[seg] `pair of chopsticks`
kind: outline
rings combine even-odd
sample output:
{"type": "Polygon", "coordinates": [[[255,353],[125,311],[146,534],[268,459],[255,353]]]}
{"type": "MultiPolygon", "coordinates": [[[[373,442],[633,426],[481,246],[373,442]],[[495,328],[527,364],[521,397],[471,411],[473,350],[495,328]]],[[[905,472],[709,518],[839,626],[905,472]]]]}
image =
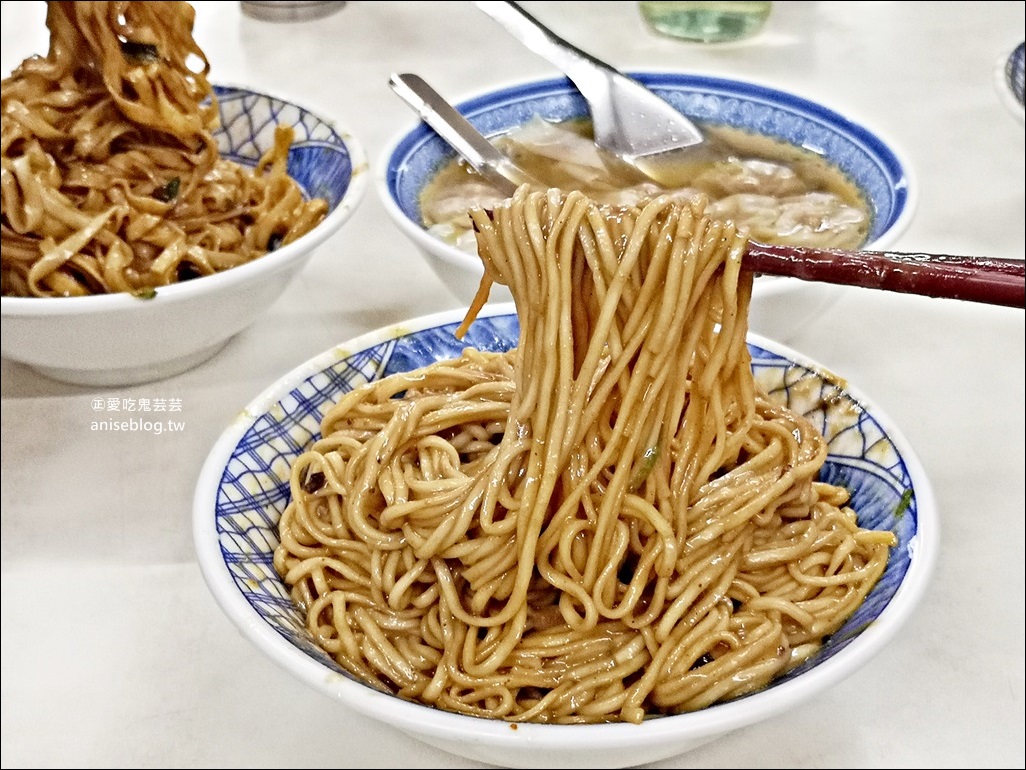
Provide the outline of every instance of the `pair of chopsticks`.
{"type": "Polygon", "coordinates": [[[771,245],[750,242],[743,260],[744,267],[759,273],[830,283],[1022,308],[1026,308],[1026,272],[1023,260],[876,251],[852,251],[771,245]]]}

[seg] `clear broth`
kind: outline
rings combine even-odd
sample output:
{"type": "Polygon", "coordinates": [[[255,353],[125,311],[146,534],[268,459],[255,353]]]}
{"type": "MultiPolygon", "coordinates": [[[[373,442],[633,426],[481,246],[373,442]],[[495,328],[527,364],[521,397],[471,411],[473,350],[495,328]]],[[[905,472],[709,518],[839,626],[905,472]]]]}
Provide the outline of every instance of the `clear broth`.
{"type": "MultiPolygon", "coordinates": [[[[871,209],[858,187],[838,168],[818,154],[783,141],[724,126],[702,126],[707,140],[700,149],[679,154],[680,160],[658,162],[658,184],[631,165],[597,148],[591,140],[590,125],[586,120],[552,123],[537,119],[493,141],[531,175],[553,188],[581,190],[600,203],[629,206],[663,193],[685,197],[706,196],[708,215],[731,220],[757,242],[828,248],[858,248],[866,242],[871,224],[871,209]]],[[[458,157],[444,165],[420,193],[422,224],[436,235],[472,253],[477,253],[467,212],[471,207],[493,205],[506,197],[458,157]]]]}

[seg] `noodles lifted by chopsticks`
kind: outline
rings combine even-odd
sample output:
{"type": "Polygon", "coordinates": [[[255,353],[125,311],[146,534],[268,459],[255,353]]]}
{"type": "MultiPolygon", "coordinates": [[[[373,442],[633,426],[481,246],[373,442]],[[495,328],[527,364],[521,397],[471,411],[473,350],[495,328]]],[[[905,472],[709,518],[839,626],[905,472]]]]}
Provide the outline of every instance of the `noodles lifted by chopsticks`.
{"type": "Polygon", "coordinates": [[[273,147],[253,170],[220,157],[212,131],[218,127],[218,106],[207,77],[210,65],[192,37],[194,10],[187,2],[48,2],[46,23],[51,36],[48,56],[27,58],[2,84],[2,294],[20,296],[70,296],[117,292],[139,292],[193,277],[211,274],[252,260],[312,229],[328,211],[324,200],[306,201],[285,167],[292,129],[279,126],[273,147]]]}
{"type": "Polygon", "coordinates": [[[860,529],[845,490],[816,480],[827,455],[825,439],[806,419],[770,401],[755,385],[746,339],[752,273],[740,270],[745,241],[729,224],[704,217],[701,206],[659,198],[640,208],[611,213],[579,193],[521,190],[491,211],[471,211],[488,279],[510,286],[520,324],[518,346],[506,354],[466,350],[462,357],[382,379],[345,394],[323,417],[321,437],[292,466],[291,502],[281,519],[275,566],[305,612],[310,633],[347,671],[378,688],[447,710],[510,720],[561,723],[644,720],[645,716],[695,710],[760,688],[816,651],[862,601],[884,570],[893,533],[860,529]]]}

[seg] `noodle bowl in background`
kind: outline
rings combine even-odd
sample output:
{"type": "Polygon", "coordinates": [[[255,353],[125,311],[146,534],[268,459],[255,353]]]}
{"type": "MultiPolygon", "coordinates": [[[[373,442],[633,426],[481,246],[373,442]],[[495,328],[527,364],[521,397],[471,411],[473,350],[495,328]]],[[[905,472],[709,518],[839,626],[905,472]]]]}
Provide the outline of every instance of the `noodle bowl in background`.
{"type": "Polygon", "coordinates": [[[220,117],[215,93],[207,78],[209,62],[192,37],[194,11],[189,3],[87,2],[49,2],[46,11],[51,46],[46,57],[32,56],[3,81],[2,294],[9,296],[67,297],[114,292],[141,292],[241,265],[301,237],[321,221],[329,209],[326,200],[306,200],[286,167],[293,131],[289,125],[278,125],[273,142],[253,169],[221,156],[214,133],[220,117]]]}
{"type": "MultiPolygon", "coordinates": [[[[233,200],[232,179],[244,178],[247,195],[272,196],[285,210],[271,212],[243,235],[257,245],[269,242],[278,247],[268,253],[228,246],[228,236],[239,237],[238,220],[201,218],[194,231],[168,213],[167,205],[150,196],[140,208],[112,206],[115,219],[127,210],[136,212],[121,221],[156,236],[181,228],[197,236],[209,227],[198,243],[164,249],[160,270],[139,272],[136,257],[126,263],[122,236],[96,229],[92,244],[112,243],[113,263],[85,249],[72,256],[70,244],[57,248],[58,238],[50,237],[47,247],[55,263],[87,265],[84,271],[49,270],[39,281],[93,288],[93,280],[125,280],[138,289],[73,296],[0,296],[3,321],[2,355],[56,380],[86,385],[124,385],[161,379],[194,367],[214,355],[233,337],[247,327],[283,293],[320,246],[346,223],[367,190],[367,162],[363,148],[339,118],[313,111],[286,98],[235,85],[210,84],[219,126],[209,134],[216,146],[215,177],[224,169],[229,177],[196,188],[215,192],[222,204],[233,200]],[[319,199],[310,212],[323,208],[323,217],[307,232],[289,241],[275,223],[292,222],[292,205],[298,199],[319,199]],[[191,277],[150,288],[133,282],[146,276],[191,277]],[[275,157],[269,173],[258,177],[252,172],[264,157],[275,157]],[[285,134],[293,137],[287,150],[275,141],[285,134]],[[203,263],[224,268],[205,275],[203,263]],[[289,176],[281,175],[284,162],[289,176]]],[[[65,218],[87,235],[95,217],[65,208],[58,188],[42,188],[55,199],[54,211],[61,215],[44,221],[46,228],[61,229],[65,218]]],[[[8,185],[13,183],[4,158],[4,253],[13,232],[7,226],[8,185]]],[[[186,195],[185,169],[178,169],[178,197],[186,195]]],[[[3,136],[17,132],[5,114],[3,136]]],[[[177,156],[154,145],[151,149],[164,159],[177,156]]],[[[203,211],[223,210],[213,202],[203,202],[203,211]]],[[[195,125],[210,121],[205,106],[195,125]]],[[[123,188],[105,188],[113,196],[125,196],[123,188]]],[[[202,156],[215,157],[204,139],[202,156]]],[[[11,270],[12,283],[28,273],[11,270]]],[[[151,243],[139,252],[154,256],[151,243]]],[[[139,204],[146,196],[134,195],[131,200],[139,204]]],[[[31,238],[21,244],[32,248],[31,238]]]]}

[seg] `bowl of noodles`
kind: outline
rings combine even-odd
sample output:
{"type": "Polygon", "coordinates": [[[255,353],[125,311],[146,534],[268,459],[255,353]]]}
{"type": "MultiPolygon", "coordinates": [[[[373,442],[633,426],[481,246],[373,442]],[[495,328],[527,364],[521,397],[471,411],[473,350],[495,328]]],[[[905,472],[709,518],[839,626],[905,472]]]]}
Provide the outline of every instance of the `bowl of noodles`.
{"type": "Polygon", "coordinates": [[[209,64],[191,37],[193,11],[189,3],[52,4],[48,7],[51,53],[28,58],[3,83],[3,153],[2,355],[56,380],[92,386],[128,385],[172,376],[206,361],[265,311],[281,294],[321,245],[340,230],[365,194],[367,163],[361,143],[336,120],[283,98],[240,85],[214,84],[207,79],[209,64]]]}
{"type": "MultiPolygon", "coordinates": [[[[904,233],[915,210],[917,195],[911,168],[892,140],[824,105],[789,92],[750,82],[672,71],[643,71],[630,73],[694,121],[708,138],[701,154],[662,168],[656,184],[614,157],[597,150],[590,141],[587,106],[577,88],[566,77],[504,85],[457,102],[459,112],[530,173],[549,185],[578,190],[616,206],[656,194],[705,195],[710,199],[710,212],[748,227],[751,239],[766,243],[848,249],[889,247],[904,233]]],[[[376,190],[390,216],[459,300],[469,303],[477,291],[482,273],[466,214],[469,203],[489,205],[503,196],[459,157],[428,125],[419,121],[401,131],[386,148],[375,171],[376,190]]],[[[835,301],[843,289],[790,278],[765,276],[758,281],[751,310],[751,329],[784,342],[835,301]]],[[[490,299],[506,302],[509,293],[495,286],[490,299]]]]}
{"type": "Polygon", "coordinates": [[[748,331],[754,276],[740,265],[747,241],[730,222],[709,218],[698,203],[659,199],[615,213],[578,192],[520,190],[507,201],[471,211],[486,276],[515,299],[414,319],[343,343],[290,372],[248,404],[214,444],[201,470],[194,495],[193,527],[198,563],[215,600],[246,638],[273,661],[325,698],[457,755],[506,767],[622,767],[666,759],[812,699],[865,665],[893,639],[924,593],[937,551],[938,521],[933,492],[915,453],[892,420],[859,390],[790,348],[748,331]],[[531,222],[534,238],[515,238],[531,222]]]}

